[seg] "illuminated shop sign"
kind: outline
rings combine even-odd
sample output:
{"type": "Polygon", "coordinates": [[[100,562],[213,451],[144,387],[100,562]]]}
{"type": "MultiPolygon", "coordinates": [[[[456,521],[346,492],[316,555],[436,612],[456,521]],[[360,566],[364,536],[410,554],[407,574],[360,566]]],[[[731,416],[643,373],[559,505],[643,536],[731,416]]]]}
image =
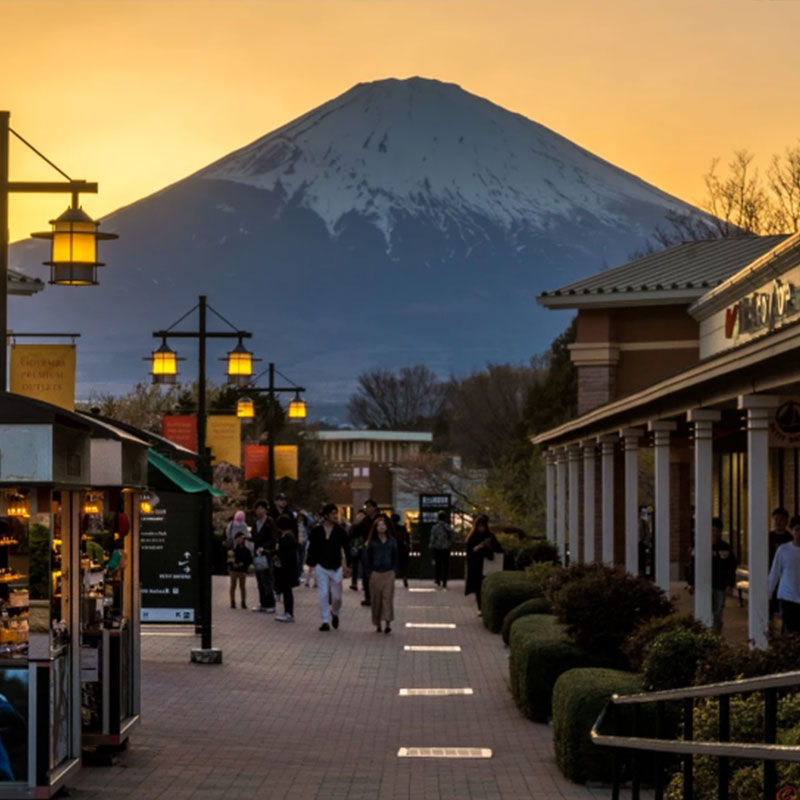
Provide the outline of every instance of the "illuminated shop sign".
{"type": "Polygon", "coordinates": [[[725,338],[735,340],[744,335],[752,335],[770,331],[779,327],[800,312],[800,295],[796,286],[792,283],[777,279],[766,288],[748,295],[725,310],[725,338]]]}

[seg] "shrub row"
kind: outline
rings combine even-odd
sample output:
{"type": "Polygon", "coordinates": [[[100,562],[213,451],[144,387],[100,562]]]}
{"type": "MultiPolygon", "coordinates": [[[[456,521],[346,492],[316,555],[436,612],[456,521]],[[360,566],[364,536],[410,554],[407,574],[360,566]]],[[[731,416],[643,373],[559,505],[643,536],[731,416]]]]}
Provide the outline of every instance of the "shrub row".
{"type": "Polygon", "coordinates": [[[524,572],[511,571],[494,573],[489,575],[484,579],[482,587],[482,617],[485,627],[493,633],[497,633],[501,631],[504,618],[507,613],[524,601],[538,597],[543,597],[544,591],[543,582],[529,576],[524,572]]]}
{"type": "Polygon", "coordinates": [[[526,601],[520,604],[507,613],[503,620],[501,633],[503,641],[507,646],[510,642],[511,625],[519,618],[533,614],[551,614],[549,602],[543,597],[538,597],[526,601]]]}

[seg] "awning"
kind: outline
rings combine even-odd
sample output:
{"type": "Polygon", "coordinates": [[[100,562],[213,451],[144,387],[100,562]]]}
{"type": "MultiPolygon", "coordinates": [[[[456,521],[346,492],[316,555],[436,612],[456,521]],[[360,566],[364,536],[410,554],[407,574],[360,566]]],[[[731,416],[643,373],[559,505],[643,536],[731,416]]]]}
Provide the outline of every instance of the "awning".
{"type": "Polygon", "coordinates": [[[214,497],[225,497],[224,493],[201,479],[188,470],[164,457],[151,448],[148,452],[148,484],[156,489],[171,490],[177,489],[187,493],[207,493],[214,497]]]}

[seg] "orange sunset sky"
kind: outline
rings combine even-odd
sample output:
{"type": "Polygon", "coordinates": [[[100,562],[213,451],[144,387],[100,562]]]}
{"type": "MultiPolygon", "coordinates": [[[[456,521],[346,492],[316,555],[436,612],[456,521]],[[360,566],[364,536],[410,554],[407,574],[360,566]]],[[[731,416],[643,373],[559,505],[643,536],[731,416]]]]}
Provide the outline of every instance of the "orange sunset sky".
{"type": "MultiPolygon", "coordinates": [[[[0,107],[12,111],[11,125],[74,177],[100,182],[100,194],[82,202],[97,217],[169,184],[364,80],[417,75],[450,81],[551,128],[602,157],[693,203],[703,198],[702,177],[714,156],[728,157],[734,149],[748,148],[765,161],[800,138],[800,47],[800,2],[624,0],[435,0],[291,0],[287,2],[223,0],[0,0],[0,107]]],[[[44,227],[68,200],[14,196],[11,203],[12,241],[44,227]]],[[[12,180],[58,177],[15,143],[12,150],[12,180]]]]}

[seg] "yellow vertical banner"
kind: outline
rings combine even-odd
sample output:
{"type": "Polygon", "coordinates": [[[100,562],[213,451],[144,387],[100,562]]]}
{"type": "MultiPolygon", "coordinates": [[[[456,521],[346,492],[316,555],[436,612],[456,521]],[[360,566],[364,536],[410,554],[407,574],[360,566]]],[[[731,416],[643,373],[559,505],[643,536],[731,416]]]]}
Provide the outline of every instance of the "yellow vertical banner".
{"type": "Polygon", "coordinates": [[[212,465],[223,461],[237,467],[241,467],[241,419],[233,415],[211,415],[207,417],[206,434],[206,445],[212,449],[212,465]]]}
{"type": "Polygon", "coordinates": [[[294,445],[276,445],[274,457],[275,469],[275,475],[277,479],[287,477],[294,480],[298,480],[298,448],[294,445]]]}
{"type": "Polygon", "coordinates": [[[75,345],[24,345],[12,345],[10,355],[10,392],[53,404],[71,411],[75,409],[75,387],[76,353],[75,345]]]}

